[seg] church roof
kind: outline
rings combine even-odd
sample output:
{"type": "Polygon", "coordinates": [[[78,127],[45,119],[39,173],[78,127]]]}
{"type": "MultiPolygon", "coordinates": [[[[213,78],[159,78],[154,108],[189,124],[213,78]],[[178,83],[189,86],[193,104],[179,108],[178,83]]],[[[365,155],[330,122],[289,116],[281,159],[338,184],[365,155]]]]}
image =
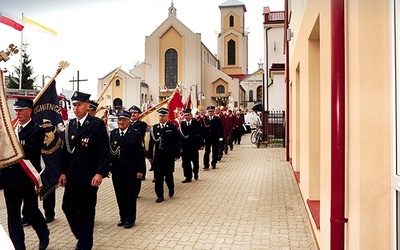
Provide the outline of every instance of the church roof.
{"type": "Polygon", "coordinates": [[[228,0],[220,5],[219,6],[220,10],[221,8],[232,7],[242,7],[244,8],[244,12],[246,12],[247,11],[245,6],[246,5],[241,2],[237,0],[228,0]]]}

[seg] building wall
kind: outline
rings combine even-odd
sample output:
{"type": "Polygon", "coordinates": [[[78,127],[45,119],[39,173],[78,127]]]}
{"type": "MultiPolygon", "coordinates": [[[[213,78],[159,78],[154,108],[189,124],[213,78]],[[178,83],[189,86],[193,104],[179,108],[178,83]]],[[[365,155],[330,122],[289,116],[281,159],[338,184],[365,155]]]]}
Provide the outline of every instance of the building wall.
{"type": "MultiPolygon", "coordinates": [[[[345,249],[390,249],[390,229],[391,225],[390,206],[390,139],[390,56],[389,25],[390,13],[388,1],[374,1],[345,1],[345,105],[346,109],[345,120],[345,165],[346,169],[345,206],[345,216],[349,221],[345,225],[345,249]]],[[[299,185],[304,200],[320,200],[320,226],[319,230],[311,218],[311,222],[316,238],[321,249],[330,249],[331,163],[331,33],[330,1],[309,0],[290,2],[292,12],[289,26],[294,36],[289,44],[290,70],[289,74],[290,86],[290,156],[292,160],[293,169],[300,172],[300,181],[299,185]]]]}

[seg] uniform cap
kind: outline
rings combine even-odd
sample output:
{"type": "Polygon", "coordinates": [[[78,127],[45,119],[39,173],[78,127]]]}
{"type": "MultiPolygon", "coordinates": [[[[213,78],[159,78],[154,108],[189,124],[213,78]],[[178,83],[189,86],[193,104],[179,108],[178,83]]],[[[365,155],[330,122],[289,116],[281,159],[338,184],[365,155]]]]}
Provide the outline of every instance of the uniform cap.
{"type": "Polygon", "coordinates": [[[184,110],[184,114],[191,114],[192,109],[188,108],[184,110]]]}
{"type": "Polygon", "coordinates": [[[89,94],[88,94],[81,92],[75,91],[72,97],[71,98],[72,103],[84,102],[88,102],[91,95],[89,94]]]}
{"type": "Polygon", "coordinates": [[[92,100],[88,100],[89,104],[90,104],[89,109],[90,110],[97,110],[98,104],[97,102],[96,104],[96,102],[92,100]]]}
{"type": "Polygon", "coordinates": [[[24,98],[18,98],[16,102],[15,102],[13,107],[15,111],[16,110],[24,109],[28,108],[32,108],[33,104],[33,100],[24,98]]]}
{"type": "Polygon", "coordinates": [[[142,112],[139,107],[138,107],[134,105],[133,106],[129,108],[129,112],[133,113],[134,112],[138,112],[140,115],[142,112]]]}
{"type": "Polygon", "coordinates": [[[161,107],[163,108],[158,109],[157,112],[159,115],[167,115],[169,111],[167,108],[161,107]]]}
{"type": "Polygon", "coordinates": [[[128,111],[124,110],[121,110],[117,115],[118,118],[125,118],[130,119],[131,115],[128,111]]]}
{"type": "Polygon", "coordinates": [[[214,111],[215,109],[215,107],[211,105],[207,107],[207,110],[210,111],[214,111]]]}

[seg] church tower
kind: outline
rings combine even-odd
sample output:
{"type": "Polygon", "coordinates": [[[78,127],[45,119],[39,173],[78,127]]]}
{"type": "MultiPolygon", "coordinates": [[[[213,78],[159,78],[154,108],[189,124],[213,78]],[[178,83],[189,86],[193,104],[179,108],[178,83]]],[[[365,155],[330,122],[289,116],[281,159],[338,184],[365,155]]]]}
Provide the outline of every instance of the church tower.
{"type": "Polygon", "coordinates": [[[246,8],[244,4],[237,0],[228,0],[219,6],[221,13],[221,31],[218,37],[218,57],[221,65],[221,70],[225,73],[229,75],[248,74],[248,33],[245,29],[245,16],[246,8]]]}

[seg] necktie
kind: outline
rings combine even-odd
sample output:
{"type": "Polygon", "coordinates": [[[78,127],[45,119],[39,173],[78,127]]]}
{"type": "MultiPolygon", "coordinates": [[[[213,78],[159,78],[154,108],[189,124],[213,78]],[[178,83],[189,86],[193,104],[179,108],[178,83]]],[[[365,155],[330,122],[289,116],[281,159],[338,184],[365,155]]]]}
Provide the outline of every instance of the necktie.
{"type": "Polygon", "coordinates": [[[121,137],[125,136],[124,135],[124,132],[121,132],[121,137]]]}
{"type": "Polygon", "coordinates": [[[20,132],[23,128],[24,127],[20,125],[18,128],[18,132],[20,132]]]}
{"type": "Polygon", "coordinates": [[[78,120],[77,125],[78,131],[80,129],[81,125],[80,120],[79,122],[78,120]]]}
{"type": "Polygon", "coordinates": [[[191,123],[189,122],[187,122],[187,126],[190,126],[191,123]]]}
{"type": "Polygon", "coordinates": [[[160,124],[162,130],[164,128],[164,124],[160,124]]]}

